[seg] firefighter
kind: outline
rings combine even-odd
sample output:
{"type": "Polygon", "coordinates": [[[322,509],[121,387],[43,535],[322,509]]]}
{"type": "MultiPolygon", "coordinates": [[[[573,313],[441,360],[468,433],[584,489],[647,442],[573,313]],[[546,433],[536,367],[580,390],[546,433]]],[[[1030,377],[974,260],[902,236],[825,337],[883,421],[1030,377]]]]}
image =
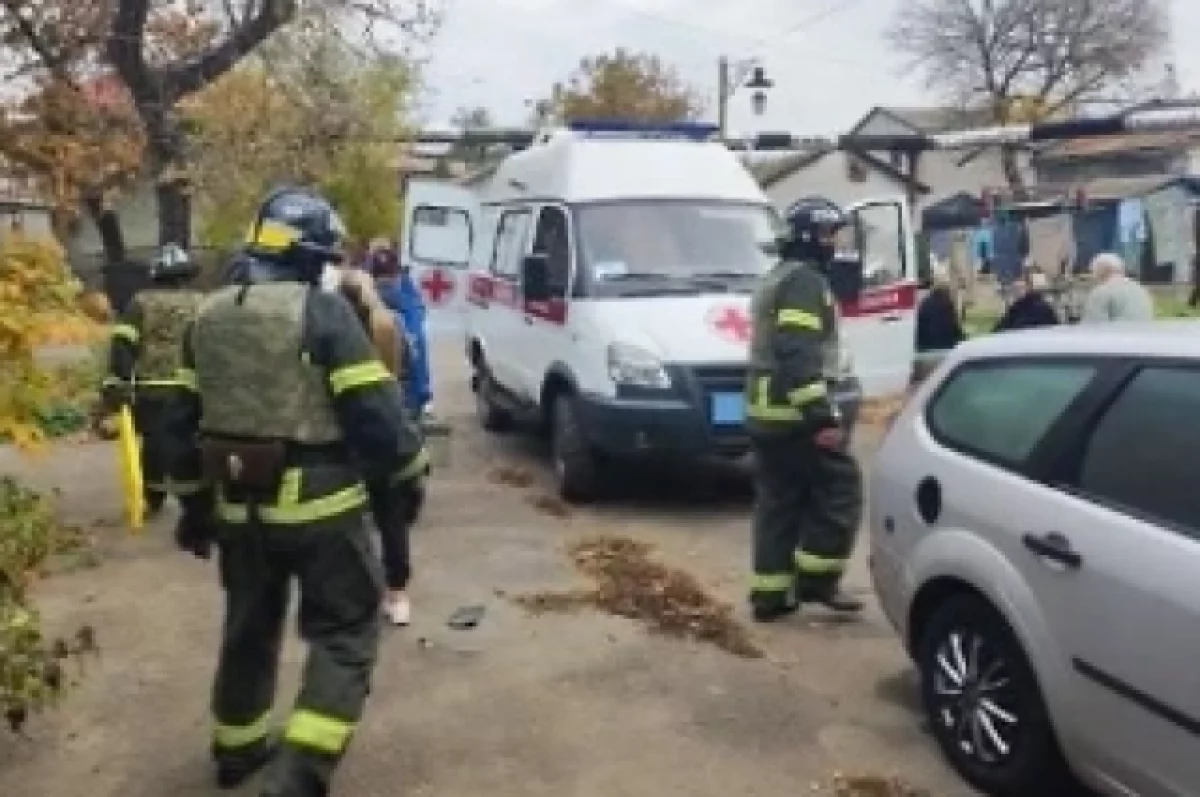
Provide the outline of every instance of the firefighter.
{"type": "Polygon", "coordinates": [[[790,217],[790,230],[781,245],[781,260],[765,278],[752,300],[753,332],[746,388],[747,424],[756,463],[757,494],[753,524],[754,546],[751,603],[755,619],[765,623],[795,612],[804,603],[817,603],[840,613],[860,613],[862,602],[840,591],[839,584],[850,555],[862,512],[861,477],[828,387],[837,373],[839,344],[837,310],[826,276],[834,254],[836,233],[846,222],[835,206],[814,202],[800,206],[790,217]]]}
{"type": "Polygon", "coordinates": [[[223,286],[208,298],[185,338],[181,377],[194,387],[193,400],[172,418],[173,468],[183,478],[200,474],[207,489],[188,498],[175,535],[180,548],[206,559],[215,543],[226,600],[223,635],[213,691],[213,749],[218,787],[235,789],[270,761],[263,797],[322,797],[355,729],[367,695],[379,643],[382,575],[366,526],[367,481],[386,484],[406,523],[415,521],[422,507],[428,460],[419,431],[407,413],[401,388],[377,355],[346,298],[319,288],[322,272],[340,259],[345,231],[335,210],[319,194],[291,187],[268,196],[251,226],[246,254],[253,261],[238,283],[223,286]],[[300,693],[275,743],[270,721],[291,579],[299,581],[299,627],[309,649],[300,693]]]}
{"type": "Polygon", "coordinates": [[[182,248],[171,245],[163,248],[151,265],[149,274],[152,286],[135,294],[113,331],[108,372],[102,387],[102,400],[105,411],[114,412],[124,405],[132,405],[135,426],[142,440],[142,467],[147,511],[151,516],[161,511],[168,493],[181,493],[199,488],[197,483],[168,483],[164,460],[162,424],[167,404],[179,399],[183,387],[177,379],[183,335],[200,305],[202,294],[188,286],[196,273],[195,265],[182,248]]]}

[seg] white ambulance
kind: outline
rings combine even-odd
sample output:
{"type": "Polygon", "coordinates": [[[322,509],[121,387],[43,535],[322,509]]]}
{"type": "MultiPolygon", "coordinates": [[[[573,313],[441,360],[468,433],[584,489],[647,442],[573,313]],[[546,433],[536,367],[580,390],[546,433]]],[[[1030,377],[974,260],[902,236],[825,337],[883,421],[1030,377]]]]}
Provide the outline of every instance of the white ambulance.
{"type": "MultiPolygon", "coordinates": [[[[550,435],[557,486],[567,500],[587,500],[602,492],[610,466],[632,457],[662,457],[684,462],[710,456],[740,457],[748,451],[742,394],[751,324],[749,306],[752,291],[773,260],[771,256],[782,222],[756,182],[729,148],[712,141],[712,127],[689,125],[650,128],[615,124],[579,125],[541,135],[530,147],[503,160],[480,197],[465,190],[443,210],[471,219],[465,234],[470,250],[464,323],[480,422],[491,432],[529,421],[550,435]]],[[[844,413],[854,418],[861,398],[903,390],[913,361],[916,262],[908,209],[902,198],[862,202],[845,209],[854,221],[832,280],[841,305],[844,373],[835,390],[844,413]]],[[[409,206],[432,208],[435,194],[446,200],[446,185],[423,197],[420,183],[410,184],[409,206]]],[[[405,223],[405,238],[431,235],[415,215],[405,223]]]]}

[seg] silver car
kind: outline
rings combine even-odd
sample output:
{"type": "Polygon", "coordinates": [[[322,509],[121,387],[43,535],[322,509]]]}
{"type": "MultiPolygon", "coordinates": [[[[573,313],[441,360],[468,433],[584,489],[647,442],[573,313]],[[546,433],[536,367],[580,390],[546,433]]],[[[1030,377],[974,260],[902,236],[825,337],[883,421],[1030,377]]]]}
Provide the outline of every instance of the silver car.
{"type": "Polygon", "coordinates": [[[870,504],[871,572],[878,598],[920,672],[924,709],[943,753],[967,781],[988,795],[1064,795],[1077,780],[1106,795],[1193,797],[1200,794],[1200,322],[1181,321],[1046,329],[997,334],[962,345],[921,385],[891,426],[873,463],[870,504]]]}

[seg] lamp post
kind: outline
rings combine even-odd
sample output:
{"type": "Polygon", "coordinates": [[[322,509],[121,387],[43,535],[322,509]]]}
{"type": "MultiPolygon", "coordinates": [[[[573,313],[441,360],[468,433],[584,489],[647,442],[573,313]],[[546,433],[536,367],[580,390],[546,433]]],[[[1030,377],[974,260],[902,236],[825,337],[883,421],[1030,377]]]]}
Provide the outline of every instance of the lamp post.
{"type": "Polygon", "coordinates": [[[726,55],[718,59],[718,134],[723,141],[727,136],[729,101],[736,91],[743,87],[752,89],[752,108],[756,116],[761,116],[766,107],[767,91],[775,84],[766,75],[764,67],[754,58],[733,62],[726,55]]]}

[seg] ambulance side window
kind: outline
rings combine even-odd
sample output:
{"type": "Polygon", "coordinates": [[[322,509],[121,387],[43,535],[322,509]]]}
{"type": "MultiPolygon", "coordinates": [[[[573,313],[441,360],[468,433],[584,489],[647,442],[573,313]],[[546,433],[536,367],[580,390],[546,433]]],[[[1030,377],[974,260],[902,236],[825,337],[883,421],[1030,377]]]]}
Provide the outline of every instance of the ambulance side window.
{"type": "Polygon", "coordinates": [[[531,214],[527,208],[502,211],[498,222],[491,263],[491,272],[498,277],[514,281],[518,278],[521,259],[524,255],[531,214]]]}
{"type": "Polygon", "coordinates": [[[553,296],[560,298],[566,296],[570,275],[570,253],[569,224],[566,214],[561,208],[554,206],[542,207],[539,216],[532,251],[537,254],[545,254],[548,259],[548,272],[550,288],[553,296]]]}

